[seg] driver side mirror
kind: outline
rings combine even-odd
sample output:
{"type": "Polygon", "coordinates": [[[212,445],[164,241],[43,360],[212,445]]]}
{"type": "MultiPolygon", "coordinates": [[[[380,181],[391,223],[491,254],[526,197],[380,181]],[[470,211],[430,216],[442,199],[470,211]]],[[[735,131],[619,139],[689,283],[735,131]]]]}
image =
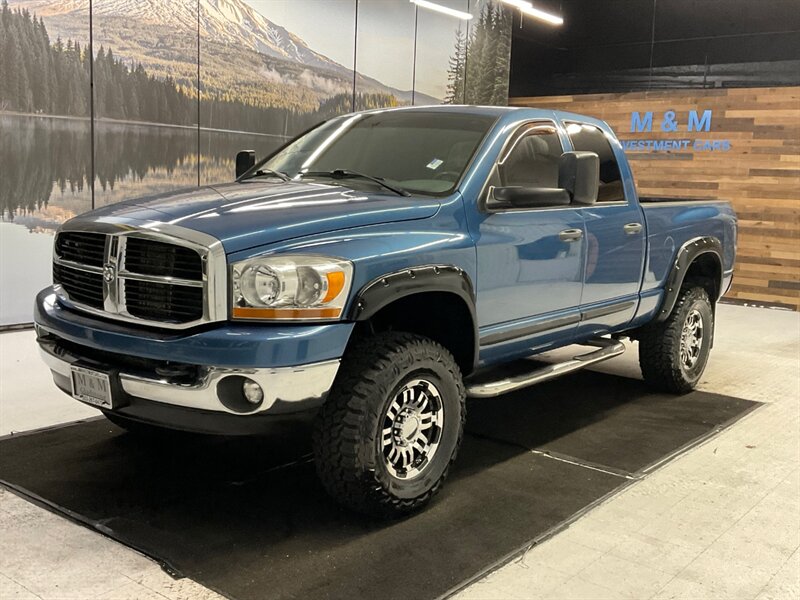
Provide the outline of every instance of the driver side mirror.
{"type": "Polygon", "coordinates": [[[237,179],[255,165],[255,151],[251,150],[244,150],[237,153],[235,163],[235,174],[237,179]]]}
{"type": "Polygon", "coordinates": [[[592,205],[597,201],[599,185],[599,158],[596,153],[585,151],[573,151],[562,154],[559,160],[558,185],[569,193],[572,204],[585,205],[592,205]]]}
{"type": "Polygon", "coordinates": [[[507,207],[518,208],[541,208],[564,207],[575,205],[591,206],[597,201],[599,186],[599,158],[597,153],[582,151],[562,153],[558,161],[558,187],[536,187],[514,186],[491,187],[488,196],[490,206],[497,208],[507,207]]]}
{"type": "Polygon", "coordinates": [[[558,188],[528,187],[515,186],[508,186],[504,187],[491,187],[489,191],[489,200],[491,205],[499,207],[508,206],[515,208],[532,208],[565,207],[570,205],[570,196],[566,190],[558,188]]]}

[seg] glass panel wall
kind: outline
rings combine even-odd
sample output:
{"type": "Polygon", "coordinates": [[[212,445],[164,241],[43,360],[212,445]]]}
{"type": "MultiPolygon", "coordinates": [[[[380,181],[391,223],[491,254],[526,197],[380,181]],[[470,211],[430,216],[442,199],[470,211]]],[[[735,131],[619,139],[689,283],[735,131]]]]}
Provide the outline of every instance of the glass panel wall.
{"type": "Polygon", "coordinates": [[[94,72],[94,203],[98,206],[197,184],[197,99],[196,95],[198,2],[190,0],[171,2],[119,2],[115,0],[94,0],[92,4],[92,42],[95,55],[94,72]]]}
{"type": "Polygon", "coordinates": [[[91,140],[90,131],[89,6],[62,11],[39,3],[37,10],[28,10],[27,3],[13,1],[0,7],[0,326],[30,322],[34,295],[51,281],[51,259],[54,230],[64,221],[91,208],[91,140]]]}
{"type": "Polygon", "coordinates": [[[53,234],[60,223],[91,208],[169,190],[233,180],[235,152],[250,148],[263,157],[297,133],[325,119],[356,109],[447,102],[505,103],[503,88],[507,83],[507,62],[499,23],[500,5],[492,0],[436,0],[440,4],[475,15],[470,22],[419,7],[405,0],[183,0],[47,2],[36,0],[12,0],[0,5],[0,164],[4,165],[0,186],[0,326],[30,322],[33,295],[50,283],[53,234]],[[494,48],[496,56],[487,57],[487,48],[494,48]]]}
{"type": "Polygon", "coordinates": [[[384,0],[359,0],[358,5],[356,68],[357,73],[355,102],[357,110],[411,104],[413,92],[415,24],[417,10],[415,5],[409,2],[388,2],[384,0]]]}
{"type": "MultiPolygon", "coordinates": [[[[453,73],[458,67],[456,62],[463,59],[470,21],[424,8],[417,8],[416,59],[414,65],[414,104],[419,105],[447,103],[462,103],[463,91],[453,86],[453,73]]],[[[437,4],[462,12],[469,12],[469,0],[437,0],[437,4]]]]}
{"type": "Polygon", "coordinates": [[[200,23],[201,123],[201,183],[232,181],[234,174],[234,159],[237,151],[245,149],[255,150],[258,158],[281,145],[289,138],[327,117],[352,111],[356,0],[250,0],[236,5],[236,13],[230,13],[231,5],[202,3],[200,23]],[[226,27],[216,27],[218,22],[226,22],[226,27]]]}

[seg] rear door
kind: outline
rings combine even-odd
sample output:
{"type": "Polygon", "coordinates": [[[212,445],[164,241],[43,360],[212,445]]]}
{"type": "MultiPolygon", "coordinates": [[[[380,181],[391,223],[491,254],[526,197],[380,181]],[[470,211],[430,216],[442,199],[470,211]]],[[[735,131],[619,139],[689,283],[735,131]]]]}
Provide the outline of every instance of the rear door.
{"type": "Polygon", "coordinates": [[[496,360],[505,355],[517,353],[522,349],[546,346],[556,340],[570,338],[578,323],[585,253],[582,211],[573,207],[541,208],[522,208],[489,206],[488,196],[491,186],[558,187],[558,162],[563,151],[562,140],[553,121],[537,121],[523,125],[510,135],[470,219],[471,232],[476,242],[478,270],[477,285],[477,307],[481,338],[481,360],[496,360]]]}
{"type": "Polygon", "coordinates": [[[624,162],[623,150],[615,138],[594,124],[566,120],[564,124],[573,150],[595,152],[600,160],[600,181],[598,199],[595,205],[582,208],[586,231],[586,258],[584,268],[581,305],[582,319],[579,335],[599,333],[625,324],[633,318],[637,306],[645,257],[646,233],[643,213],[633,193],[626,189],[620,167],[624,162]]]}

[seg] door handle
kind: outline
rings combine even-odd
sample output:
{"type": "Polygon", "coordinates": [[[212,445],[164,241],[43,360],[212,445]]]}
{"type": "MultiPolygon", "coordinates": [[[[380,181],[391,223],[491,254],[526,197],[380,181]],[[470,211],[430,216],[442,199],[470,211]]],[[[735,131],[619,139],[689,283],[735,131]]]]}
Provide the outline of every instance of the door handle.
{"type": "Polygon", "coordinates": [[[580,240],[583,236],[583,231],[580,229],[573,228],[561,231],[558,235],[560,240],[566,242],[572,242],[580,240]]]}
{"type": "Polygon", "coordinates": [[[623,229],[624,229],[625,233],[629,235],[634,235],[639,233],[642,231],[643,227],[641,223],[631,223],[624,225],[623,229]]]}

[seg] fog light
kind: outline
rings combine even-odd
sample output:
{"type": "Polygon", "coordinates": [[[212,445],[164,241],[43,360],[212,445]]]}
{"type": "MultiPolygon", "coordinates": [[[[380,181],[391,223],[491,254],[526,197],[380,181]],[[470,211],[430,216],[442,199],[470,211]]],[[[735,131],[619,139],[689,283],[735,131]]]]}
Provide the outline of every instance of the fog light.
{"type": "Polygon", "coordinates": [[[263,390],[259,384],[254,381],[246,378],[242,385],[242,391],[247,401],[254,405],[258,405],[263,401],[264,395],[263,390]]]}

